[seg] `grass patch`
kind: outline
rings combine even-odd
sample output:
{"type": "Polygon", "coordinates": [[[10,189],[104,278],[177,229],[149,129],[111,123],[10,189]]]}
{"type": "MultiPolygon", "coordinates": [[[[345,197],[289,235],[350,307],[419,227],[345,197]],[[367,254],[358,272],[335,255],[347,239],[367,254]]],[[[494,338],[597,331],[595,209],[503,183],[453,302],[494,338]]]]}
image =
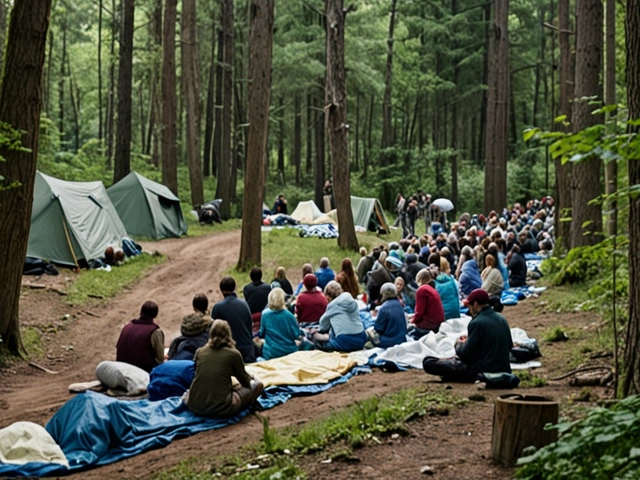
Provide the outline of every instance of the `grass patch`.
{"type": "Polygon", "coordinates": [[[68,293],[67,302],[71,305],[79,305],[85,303],[91,298],[108,298],[113,297],[117,294],[125,287],[140,279],[148,269],[166,261],[166,256],[156,254],[152,255],[144,253],[128,260],[123,266],[114,268],[109,272],[101,270],[83,270],[78,276],[69,289],[68,293]]]}
{"type": "Polygon", "coordinates": [[[542,337],[545,342],[556,342],[565,341],[569,340],[569,337],[563,328],[558,326],[554,327],[551,327],[542,333],[542,337]]]}
{"type": "Polygon", "coordinates": [[[547,384],[547,380],[541,377],[537,376],[533,373],[527,370],[518,370],[513,372],[520,380],[519,388],[535,388],[544,386],[547,384]]]}
{"type": "Polygon", "coordinates": [[[232,218],[226,221],[223,221],[221,224],[217,223],[209,225],[207,224],[202,224],[189,212],[184,212],[184,215],[188,228],[186,235],[188,237],[195,237],[224,232],[241,229],[242,225],[242,220],[237,218],[232,218]]]}

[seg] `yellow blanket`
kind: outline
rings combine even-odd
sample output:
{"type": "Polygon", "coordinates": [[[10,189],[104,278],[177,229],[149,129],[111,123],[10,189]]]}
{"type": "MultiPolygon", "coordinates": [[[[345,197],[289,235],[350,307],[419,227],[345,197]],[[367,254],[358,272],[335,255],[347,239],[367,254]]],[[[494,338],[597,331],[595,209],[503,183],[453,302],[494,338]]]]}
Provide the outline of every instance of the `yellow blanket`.
{"type": "Polygon", "coordinates": [[[261,380],[265,387],[275,385],[301,385],[324,384],[343,375],[358,364],[349,354],[333,352],[329,353],[315,350],[317,351],[299,351],[283,357],[257,363],[246,365],[246,370],[261,380]]]}

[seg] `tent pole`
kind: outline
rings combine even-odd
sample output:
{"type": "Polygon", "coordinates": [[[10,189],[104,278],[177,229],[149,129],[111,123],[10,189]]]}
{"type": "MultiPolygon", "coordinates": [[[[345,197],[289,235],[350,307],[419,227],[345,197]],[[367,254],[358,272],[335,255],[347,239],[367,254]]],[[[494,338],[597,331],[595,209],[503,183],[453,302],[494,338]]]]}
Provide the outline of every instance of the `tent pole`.
{"type": "Polygon", "coordinates": [[[67,227],[66,222],[62,218],[62,222],[65,233],[69,248],[71,253],[77,270],[79,271],[79,267],[77,259],[74,252],[70,238],[67,227]]]}

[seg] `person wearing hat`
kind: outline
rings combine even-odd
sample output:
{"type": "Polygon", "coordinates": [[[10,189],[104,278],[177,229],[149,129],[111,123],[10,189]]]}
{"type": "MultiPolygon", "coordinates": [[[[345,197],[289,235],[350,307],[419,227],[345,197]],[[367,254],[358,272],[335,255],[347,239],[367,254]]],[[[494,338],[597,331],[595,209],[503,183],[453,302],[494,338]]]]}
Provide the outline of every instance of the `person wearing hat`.
{"type": "Polygon", "coordinates": [[[307,273],[303,280],[303,287],[296,301],[295,310],[297,318],[299,324],[303,324],[316,323],[324,313],[327,307],[327,301],[323,293],[317,286],[317,277],[312,273],[307,273]]]}
{"type": "Polygon", "coordinates": [[[376,347],[388,348],[406,342],[407,324],[403,308],[398,299],[398,295],[396,287],[393,283],[387,282],[381,286],[380,292],[382,299],[382,303],[378,311],[375,323],[373,328],[377,336],[374,336],[373,342],[376,347]]]}
{"type": "Polygon", "coordinates": [[[423,368],[426,373],[439,376],[446,381],[474,382],[480,373],[511,373],[509,357],[513,345],[510,328],[506,319],[491,307],[489,294],[484,289],[475,289],[467,298],[464,303],[469,309],[472,319],[468,326],[468,336],[460,338],[455,345],[456,356],[444,359],[428,356],[423,361],[423,368]]]}
{"type": "Polygon", "coordinates": [[[432,285],[433,277],[429,269],[426,268],[417,273],[416,281],[420,286],[416,293],[415,315],[411,321],[414,327],[413,336],[419,338],[425,335],[430,331],[438,332],[441,323],[445,321],[444,309],[439,295],[432,285]]]}

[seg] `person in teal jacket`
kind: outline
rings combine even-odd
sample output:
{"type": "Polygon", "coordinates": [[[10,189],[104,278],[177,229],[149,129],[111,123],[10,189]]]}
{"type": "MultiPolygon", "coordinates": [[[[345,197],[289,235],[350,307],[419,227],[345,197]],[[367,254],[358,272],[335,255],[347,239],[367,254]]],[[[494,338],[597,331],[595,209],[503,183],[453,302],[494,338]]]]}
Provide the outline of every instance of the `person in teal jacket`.
{"type": "Polygon", "coordinates": [[[285,293],[283,289],[279,288],[273,288],[269,294],[268,299],[268,306],[262,313],[261,325],[258,336],[264,339],[261,356],[267,360],[284,356],[299,350],[297,342],[301,336],[300,328],[294,315],[286,308],[285,293]]]}
{"type": "Polygon", "coordinates": [[[436,276],[435,281],[435,288],[440,296],[444,310],[446,320],[454,318],[460,318],[461,315],[460,308],[459,292],[458,287],[454,279],[449,275],[443,272],[436,276]]]}

